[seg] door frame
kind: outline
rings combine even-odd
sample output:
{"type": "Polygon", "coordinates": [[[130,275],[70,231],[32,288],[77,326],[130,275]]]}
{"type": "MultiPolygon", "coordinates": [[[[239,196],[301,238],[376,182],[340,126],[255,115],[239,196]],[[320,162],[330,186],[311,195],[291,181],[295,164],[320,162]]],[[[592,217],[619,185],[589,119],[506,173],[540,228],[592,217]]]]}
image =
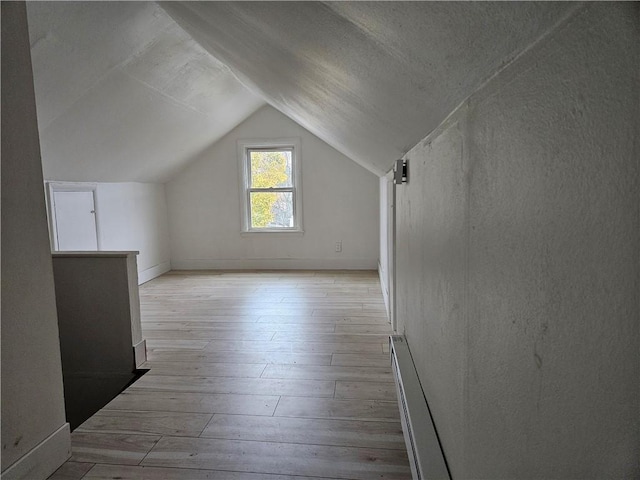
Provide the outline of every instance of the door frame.
{"type": "Polygon", "coordinates": [[[52,251],[59,251],[58,246],[58,242],[56,218],[55,201],[54,192],[91,192],[93,196],[95,225],[96,231],[96,239],[97,251],[101,250],[101,237],[100,232],[98,210],[97,187],[97,183],[71,182],[50,181],[46,183],[45,193],[46,191],[46,203],[50,237],[50,242],[52,251]]]}
{"type": "Polygon", "coordinates": [[[396,302],[396,251],[395,247],[396,239],[396,185],[393,179],[393,169],[384,176],[387,183],[387,197],[386,201],[387,211],[387,224],[386,228],[387,238],[387,267],[389,299],[389,309],[391,326],[393,331],[397,333],[396,302]]]}

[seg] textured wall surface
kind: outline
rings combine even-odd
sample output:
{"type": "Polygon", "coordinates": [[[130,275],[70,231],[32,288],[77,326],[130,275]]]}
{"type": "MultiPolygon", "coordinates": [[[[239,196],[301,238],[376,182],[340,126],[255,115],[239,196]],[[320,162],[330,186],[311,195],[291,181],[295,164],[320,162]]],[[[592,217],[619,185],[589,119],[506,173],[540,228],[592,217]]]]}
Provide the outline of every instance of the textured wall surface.
{"type": "MultiPolygon", "coordinates": [[[[33,84],[31,69],[25,7],[23,2],[2,2],[2,256],[2,326],[2,472],[65,425],[63,389],[53,275],[48,233],[33,84]]],[[[26,478],[34,480],[49,474],[64,461],[65,457],[42,460],[26,478]]],[[[66,432],[67,447],[70,441],[66,432]]]]}
{"type": "Polygon", "coordinates": [[[589,4],[509,65],[453,113],[449,120],[408,153],[410,181],[398,189],[398,301],[400,329],[406,333],[454,479],[479,478],[638,478],[640,445],[639,404],[640,352],[639,333],[640,250],[638,137],[639,131],[638,4],[589,4]]]}
{"type": "Polygon", "coordinates": [[[166,185],[171,241],[171,262],[173,268],[340,268],[377,269],[379,251],[378,178],[343,155],[271,107],[264,107],[215,144],[166,185]],[[304,234],[290,233],[255,233],[241,234],[239,163],[237,156],[237,140],[242,139],[272,139],[293,137],[301,138],[301,160],[304,234]],[[342,241],[342,252],[338,253],[334,249],[336,241],[342,241]]]}

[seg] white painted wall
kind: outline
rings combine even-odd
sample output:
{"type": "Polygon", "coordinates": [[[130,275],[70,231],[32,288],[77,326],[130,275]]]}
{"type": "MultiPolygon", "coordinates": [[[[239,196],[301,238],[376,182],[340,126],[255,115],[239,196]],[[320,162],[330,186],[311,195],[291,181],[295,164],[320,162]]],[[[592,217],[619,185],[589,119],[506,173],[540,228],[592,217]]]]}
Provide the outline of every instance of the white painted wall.
{"type": "Polygon", "coordinates": [[[70,454],[70,434],[65,418],[60,351],[53,276],[48,234],[42,174],[25,7],[23,2],[1,2],[2,29],[2,117],[1,121],[2,153],[2,266],[1,344],[2,429],[2,478],[8,480],[16,478],[35,480],[47,478],[70,454]]]}
{"type": "Polygon", "coordinates": [[[533,479],[639,478],[640,427],[639,292],[640,288],[639,159],[638,4],[589,4],[511,64],[455,111],[451,119],[408,152],[410,183],[398,187],[397,221],[398,317],[409,343],[454,479],[533,479]]]}
{"type": "Polygon", "coordinates": [[[264,107],[204,152],[183,171],[166,184],[171,240],[171,261],[173,269],[208,268],[315,268],[376,269],[378,262],[378,178],[359,166],[271,107],[264,107]],[[300,137],[302,146],[303,225],[305,234],[265,233],[241,234],[239,179],[236,142],[240,139],[271,138],[300,137]],[[337,240],[342,240],[342,253],[335,253],[334,247],[337,240]]]}
{"type": "Polygon", "coordinates": [[[139,282],[143,283],[170,270],[170,259],[168,219],[164,184],[142,183],[97,183],[92,184],[63,182],[64,188],[73,188],[74,185],[82,188],[88,185],[95,186],[96,208],[96,220],[100,250],[113,251],[140,251],[137,260],[139,282]]]}
{"type": "Polygon", "coordinates": [[[139,283],[143,283],[169,270],[170,266],[169,231],[165,188],[163,184],[141,183],[98,183],[96,192],[98,213],[99,232],[102,250],[136,250],[140,252],[137,259],[139,283]]]}

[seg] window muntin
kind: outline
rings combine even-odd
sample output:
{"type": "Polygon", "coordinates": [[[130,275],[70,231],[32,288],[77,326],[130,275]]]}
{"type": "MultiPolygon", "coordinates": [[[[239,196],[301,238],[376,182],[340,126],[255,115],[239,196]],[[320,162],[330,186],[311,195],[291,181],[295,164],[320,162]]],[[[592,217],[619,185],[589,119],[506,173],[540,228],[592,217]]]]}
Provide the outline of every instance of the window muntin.
{"type": "Polygon", "coordinates": [[[299,142],[293,140],[291,143],[271,144],[264,145],[239,142],[239,149],[242,157],[243,185],[243,231],[250,232],[280,232],[294,231],[301,232],[299,150],[299,142]]]}

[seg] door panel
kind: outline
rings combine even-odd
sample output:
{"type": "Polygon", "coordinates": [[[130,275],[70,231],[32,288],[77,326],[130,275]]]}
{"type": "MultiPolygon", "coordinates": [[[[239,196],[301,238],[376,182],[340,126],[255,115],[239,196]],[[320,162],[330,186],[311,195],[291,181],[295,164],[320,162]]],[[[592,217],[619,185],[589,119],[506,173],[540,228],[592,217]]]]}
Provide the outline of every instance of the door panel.
{"type": "Polygon", "coordinates": [[[81,251],[88,250],[93,251],[98,250],[94,198],[92,191],[57,191],[53,193],[54,200],[55,218],[58,250],[67,251],[81,251]]]}

